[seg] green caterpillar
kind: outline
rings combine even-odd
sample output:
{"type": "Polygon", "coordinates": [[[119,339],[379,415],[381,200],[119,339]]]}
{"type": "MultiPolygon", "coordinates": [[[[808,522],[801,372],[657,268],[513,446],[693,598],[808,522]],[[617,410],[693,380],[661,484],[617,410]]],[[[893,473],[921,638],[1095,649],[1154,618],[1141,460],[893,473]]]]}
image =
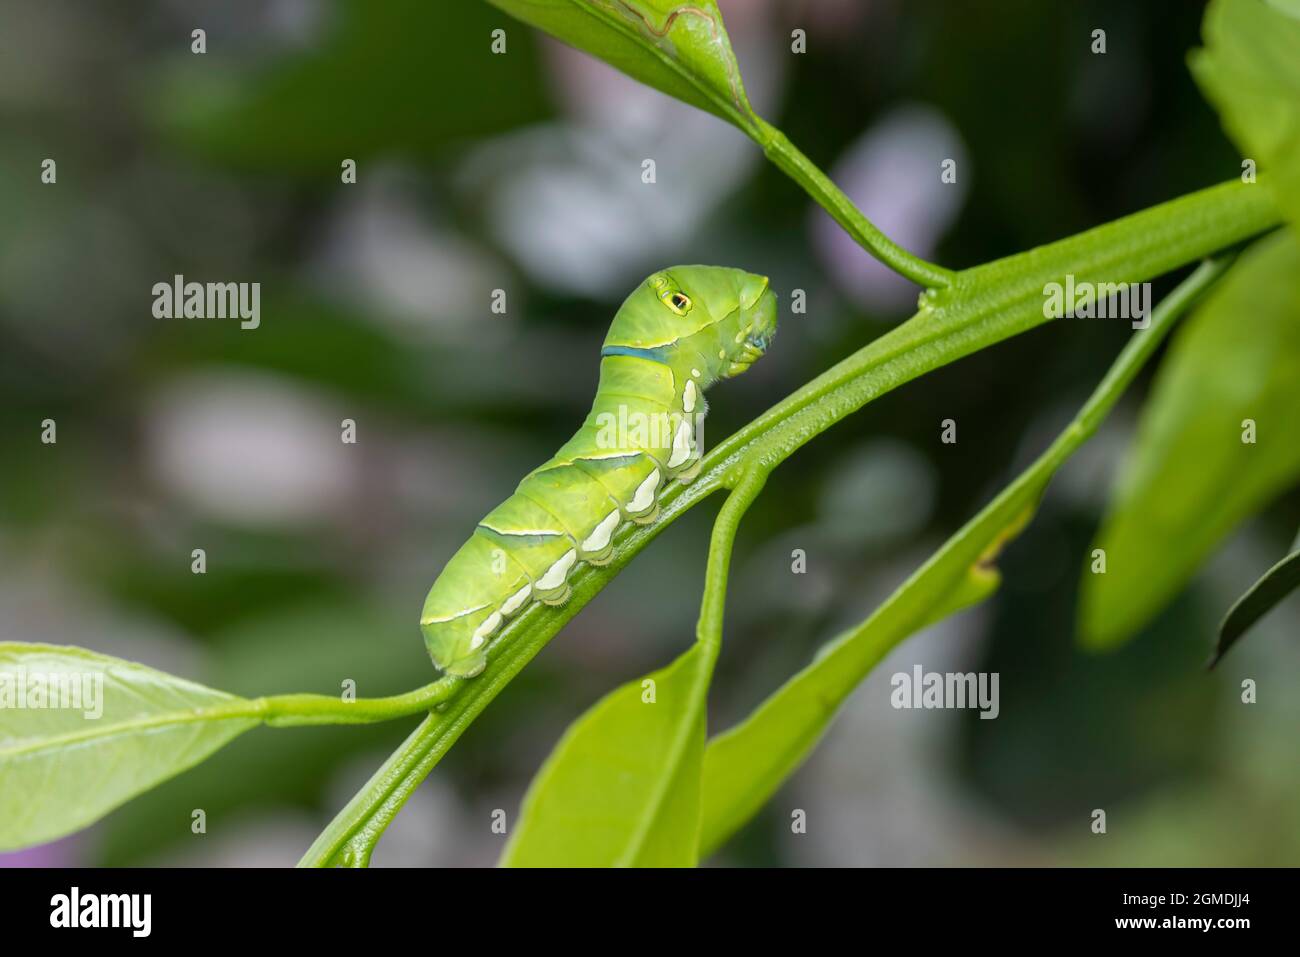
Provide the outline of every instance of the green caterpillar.
{"type": "Polygon", "coordinates": [[[671,478],[689,482],[698,471],[702,452],[698,435],[706,407],[701,393],[715,382],[741,373],[763,354],[776,330],[776,300],[765,277],[725,267],[679,266],[654,273],[628,297],[617,312],[602,349],[598,389],[591,412],[574,436],[548,461],[527,475],[508,499],[487,515],[438,576],[425,602],[420,624],[433,662],[448,674],[470,677],[484,669],[486,640],[534,599],[557,606],[569,597],[568,574],[579,561],[600,566],[612,558],[614,533],[623,522],[651,523],[658,514],[659,491],[671,478]]]}

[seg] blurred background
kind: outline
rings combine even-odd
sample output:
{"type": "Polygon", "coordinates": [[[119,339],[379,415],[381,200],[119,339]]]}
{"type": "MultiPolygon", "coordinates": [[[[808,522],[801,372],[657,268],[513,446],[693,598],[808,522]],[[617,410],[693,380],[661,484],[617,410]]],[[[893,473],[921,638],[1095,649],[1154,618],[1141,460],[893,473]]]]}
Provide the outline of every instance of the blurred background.
{"type": "MultiPolygon", "coordinates": [[[[599,344],[620,300],[654,268],[695,260],[765,272],[779,293],[806,290],[807,314],[788,314],[767,359],[712,394],[712,443],[912,312],[917,291],[870,260],[737,132],[542,37],[481,2],[275,0],[107,4],[45,0],[0,5],[0,639],[78,644],[246,695],[299,691],[390,695],[432,680],[416,621],[428,585],[477,520],[571,434],[594,394],[599,344]],[[261,282],[261,325],[153,318],[151,286],[180,273],[190,280],[261,282]],[[507,54],[490,55],[489,32],[506,28],[507,54]],[[41,420],[57,420],[57,445],[40,443],[41,420]],[[45,157],[57,159],[57,185],[39,181],[45,157]],[[357,422],[357,444],[339,441],[343,418],[357,422]],[[192,549],[206,550],[207,573],[191,574],[192,549]],[[656,159],[657,184],[640,181],[645,157],[656,159]],[[206,30],[206,54],[191,53],[193,29],[206,30]],[[356,160],[356,184],[341,183],[343,160],[356,160]],[[506,313],[491,311],[493,289],[506,291],[506,313]]],[[[906,642],[862,686],[809,762],[717,862],[774,865],[1028,864],[1257,865],[1300,862],[1300,703],[1294,599],[1271,616],[1212,674],[1203,670],[1222,611],[1287,548],[1300,517],[1294,495],[1239,531],[1184,595],[1123,652],[1099,657],[1076,650],[1072,624],[1079,576],[1150,372],[1058,478],[1037,520],[1003,556],[1004,586],[993,600],[906,642]],[[919,663],[927,669],[999,671],[1002,715],[891,709],[889,676],[919,663]],[[1241,679],[1271,677],[1257,705],[1239,704],[1241,679]],[[1106,808],[1110,833],[1092,836],[1090,812],[1106,808]],[[808,812],[808,834],[789,833],[793,808],[808,812]]],[[[1007,255],[1238,174],[1238,159],[1184,67],[1203,12],[1198,2],[964,4],[891,0],[721,0],[752,101],[903,246],[955,268],[1007,255]],[[938,185],[942,159],[958,160],[958,184],[938,185]],[[1089,54],[1089,34],[1107,29],[1107,55],[1089,54]],[[789,52],[793,28],[807,30],[808,53],[789,52]]],[[[858,621],[1051,441],[1130,334],[1127,323],[1058,322],[971,357],[890,394],[810,444],[774,476],[741,532],[710,722],[716,731],[738,719],[842,628],[858,621]],[[939,443],[942,419],[958,420],[957,445],[939,443]],[[807,574],[791,574],[792,549],[806,550],[807,574]]],[[[490,829],[495,808],[514,821],[525,786],[566,725],[608,689],[669,661],[691,639],[713,501],[676,523],[555,639],[465,735],[400,815],[375,855],[375,865],[491,865],[505,840],[490,829]]],[[[255,731],[86,832],[0,860],[4,864],[289,865],[412,727],[414,720],[369,727],[255,731]],[[207,834],[190,833],[192,809],[207,811],[207,834]]]]}

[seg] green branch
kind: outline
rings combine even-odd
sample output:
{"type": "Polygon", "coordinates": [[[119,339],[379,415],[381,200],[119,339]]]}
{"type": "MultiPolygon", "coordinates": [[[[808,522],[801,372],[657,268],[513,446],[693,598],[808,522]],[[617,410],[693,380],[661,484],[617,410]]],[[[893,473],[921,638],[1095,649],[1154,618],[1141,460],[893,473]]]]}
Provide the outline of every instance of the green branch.
{"type": "Polygon", "coordinates": [[[766,473],[804,444],[873,399],[925,373],[1049,320],[1043,309],[1046,285],[1072,275],[1080,282],[1141,282],[1221,250],[1276,226],[1280,217],[1264,190],[1234,181],[1185,196],[1061,241],[958,273],[944,290],[926,292],[916,315],[802,387],[705,455],[700,476],[690,485],[672,485],[662,493],[660,517],[648,526],[627,526],[615,538],[615,558],[605,567],[581,566],[572,573],[572,598],[558,609],[535,603],[499,633],[488,648],[488,668],[477,678],[465,683],[440,714],[426,719],[333,821],[301,861],[301,865],[364,864],[387,823],[464,730],[538,651],[644,547],[689,508],[752,469],[766,473]]]}
{"type": "MultiPolygon", "coordinates": [[[[756,470],[741,475],[716,517],[711,534],[695,645],[673,665],[672,671],[682,668],[687,676],[683,705],[669,708],[671,727],[666,734],[669,742],[656,762],[663,771],[648,794],[635,796],[636,805],[618,805],[615,814],[631,813],[637,824],[617,858],[606,862],[627,866],[658,862],[652,849],[683,824],[675,816],[688,816],[698,822],[700,815],[699,785],[706,734],[707,696],[720,650],[730,564],[740,521],[765,484],[767,472],[756,470]],[[689,794],[689,809],[678,803],[689,794]]],[[[684,847],[675,848],[688,854],[687,863],[695,864],[699,831],[692,829],[684,847]]],[[[523,820],[521,827],[548,828],[547,820],[523,820]]],[[[588,756],[587,748],[579,747],[572,759],[582,765],[588,756]]],[[[579,800],[583,797],[570,789],[567,799],[579,800]]],[[[578,787],[585,787],[585,780],[579,771],[578,787]]],[[[551,763],[564,759],[553,755],[551,763]]],[[[632,683],[634,694],[640,682],[632,683]]]]}
{"type": "Polygon", "coordinates": [[[268,725],[281,727],[296,726],[370,723],[395,719],[433,709],[453,697],[462,680],[448,676],[420,688],[395,696],[347,701],[335,696],[312,694],[288,694],[252,699],[249,717],[258,717],[268,725]]]}
{"type": "Polygon", "coordinates": [[[943,288],[951,285],[957,275],[953,272],[915,256],[896,244],[868,219],[824,172],[807,158],[780,130],[758,118],[756,131],[747,131],[761,147],[770,161],[795,181],[856,241],[871,255],[896,272],[924,288],[943,288]]]}
{"type": "Polygon", "coordinates": [[[739,523],[766,483],[767,469],[755,468],[741,474],[719,512],[711,534],[700,613],[697,624],[696,640],[714,660],[720,648],[731,557],[739,523]]]}

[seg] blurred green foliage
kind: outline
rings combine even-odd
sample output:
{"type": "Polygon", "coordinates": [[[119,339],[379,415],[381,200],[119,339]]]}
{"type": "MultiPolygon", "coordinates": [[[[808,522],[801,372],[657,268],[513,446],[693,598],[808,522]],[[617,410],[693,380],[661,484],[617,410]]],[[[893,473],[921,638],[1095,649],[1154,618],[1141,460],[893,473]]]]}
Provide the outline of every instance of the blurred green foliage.
{"type": "Polygon", "coordinates": [[[1293,281],[1300,268],[1300,244],[1284,229],[1251,249],[1181,331],[1157,380],[1096,546],[1105,552],[1106,574],[1083,574],[1082,640],[1099,647],[1113,646],[1129,638],[1175,595],[1221,540],[1241,521],[1300,480],[1300,323],[1300,300],[1293,281]]]}

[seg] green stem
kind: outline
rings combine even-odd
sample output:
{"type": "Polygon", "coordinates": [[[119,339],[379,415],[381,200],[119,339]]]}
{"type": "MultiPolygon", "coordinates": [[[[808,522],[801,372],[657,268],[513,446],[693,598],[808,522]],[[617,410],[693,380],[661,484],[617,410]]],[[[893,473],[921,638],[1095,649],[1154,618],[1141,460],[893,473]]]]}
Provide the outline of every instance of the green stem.
{"type": "Polygon", "coordinates": [[[712,530],[705,575],[704,590],[696,633],[697,642],[705,649],[710,661],[715,660],[720,649],[730,564],[735,539],[741,519],[764,486],[767,476],[767,470],[755,469],[745,473],[736,483],[719,512],[712,530]]]}
{"type": "Polygon", "coordinates": [[[581,566],[572,573],[573,596],[559,609],[534,603],[501,631],[489,647],[487,670],[464,686],[439,717],[422,723],[321,835],[299,864],[364,863],[387,823],[474,718],[542,647],[645,546],[688,509],[751,470],[769,471],[798,448],[869,401],[925,373],[1044,322],[1044,286],[1072,274],[1079,282],[1143,281],[1236,244],[1277,225],[1281,218],[1262,188],[1234,181],[1194,193],[1062,241],[956,274],[948,288],[926,294],[917,314],[804,386],[706,454],[699,477],[689,485],[673,484],[662,493],[660,517],[648,526],[627,526],[615,536],[615,558],[605,567],[581,566]]]}
{"type": "Polygon", "coordinates": [[[915,256],[896,244],[864,216],[848,197],[777,128],[759,119],[751,135],[774,164],[803,187],[806,192],[871,255],[896,272],[925,288],[942,288],[951,284],[956,276],[953,272],[915,256]]]}
{"type": "Polygon", "coordinates": [[[345,701],[335,696],[312,694],[288,694],[252,699],[250,716],[260,717],[270,726],[294,726],[369,723],[390,720],[430,710],[451,698],[463,680],[448,676],[430,684],[406,693],[388,697],[345,701]]]}
{"type": "Polygon", "coordinates": [[[1176,322],[1230,267],[1237,257],[1234,252],[1205,261],[1162,300],[1152,313],[1149,327],[1135,333],[1065,432],[1052,445],[1045,454],[1055,465],[1063,462],[1089,438],[1093,436],[1101,423],[1176,322]]]}
{"type": "Polygon", "coordinates": [[[462,679],[446,677],[420,688],[397,696],[349,701],[333,696],[310,694],[290,694],[249,699],[235,698],[209,706],[152,714],[102,727],[95,722],[62,734],[17,741],[4,749],[6,759],[15,759],[23,754],[49,750],[56,747],[70,747],[128,733],[142,733],[184,725],[228,720],[249,719],[280,727],[292,726],[358,724],[385,721],[429,710],[448,700],[462,679]]]}
{"type": "Polygon", "coordinates": [[[702,754],[707,731],[706,718],[708,692],[721,646],[730,562],[741,519],[764,486],[767,476],[766,470],[755,469],[740,475],[715,519],[711,534],[695,645],[675,663],[674,668],[687,661],[692,669],[685,705],[675,722],[671,741],[663,757],[663,766],[673,770],[658,777],[649,799],[653,813],[643,814],[637,832],[632,835],[620,861],[620,865],[631,866],[641,859],[641,855],[683,774],[700,773],[686,762],[692,747],[702,754]]]}

